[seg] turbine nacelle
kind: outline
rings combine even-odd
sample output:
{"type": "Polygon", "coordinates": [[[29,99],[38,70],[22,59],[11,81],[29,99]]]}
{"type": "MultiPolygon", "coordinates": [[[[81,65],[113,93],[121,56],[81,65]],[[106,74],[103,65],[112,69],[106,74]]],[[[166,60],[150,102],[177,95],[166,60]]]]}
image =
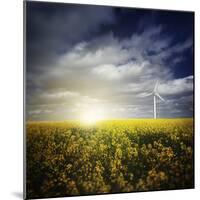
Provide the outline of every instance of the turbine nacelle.
{"type": "Polygon", "coordinates": [[[144,97],[153,96],[154,105],[153,103],[154,107],[153,105],[154,115],[155,120],[157,118],[156,107],[156,97],[160,99],[161,101],[165,101],[163,97],[162,98],[160,94],[159,94],[157,89],[158,87],[159,82],[157,80],[156,83],[152,92],[150,93],[144,94],[140,97],[144,97]]]}
{"type": "Polygon", "coordinates": [[[152,95],[157,96],[160,100],[165,101],[163,97],[161,97],[161,96],[158,92],[157,90],[159,82],[157,81],[152,92],[150,93],[144,94],[140,97],[147,97],[152,95]]]}

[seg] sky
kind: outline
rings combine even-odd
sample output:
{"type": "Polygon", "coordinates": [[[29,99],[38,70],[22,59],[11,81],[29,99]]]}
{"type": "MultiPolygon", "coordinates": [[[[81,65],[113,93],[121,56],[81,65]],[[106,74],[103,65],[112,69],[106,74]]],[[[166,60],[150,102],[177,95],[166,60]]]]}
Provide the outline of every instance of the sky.
{"type": "Polygon", "coordinates": [[[38,2],[27,1],[26,6],[26,114],[27,120],[55,120],[80,119],[89,115],[106,119],[123,118],[153,118],[153,96],[145,96],[153,90],[155,85],[158,80],[157,91],[166,101],[157,100],[157,117],[162,118],[193,117],[193,81],[194,77],[193,56],[193,18],[193,12],[170,11],[102,6],[73,4],[38,2]]]}

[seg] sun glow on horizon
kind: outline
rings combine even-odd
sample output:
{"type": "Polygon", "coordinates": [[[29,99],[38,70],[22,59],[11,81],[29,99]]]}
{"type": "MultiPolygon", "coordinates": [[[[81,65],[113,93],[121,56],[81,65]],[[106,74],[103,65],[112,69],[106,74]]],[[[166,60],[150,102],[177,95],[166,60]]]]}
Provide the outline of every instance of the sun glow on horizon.
{"type": "Polygon", "coordinates": [[[97,106],[93,106],[89,109],[87,109],[83,111],[80,117],[80,121],[86,124],[93,124],[99,121],[107,119],[105,108],[104,110],[102,107],[97,106]]]}

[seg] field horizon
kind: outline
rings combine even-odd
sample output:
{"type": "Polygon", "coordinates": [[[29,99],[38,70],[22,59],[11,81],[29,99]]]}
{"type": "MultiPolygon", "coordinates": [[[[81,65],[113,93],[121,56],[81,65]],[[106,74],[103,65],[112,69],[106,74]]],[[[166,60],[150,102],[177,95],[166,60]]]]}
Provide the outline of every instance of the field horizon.
{"type": "MultiPolygon", "coordinates": [[[[167,118],[155,118],[157,119],[151,118],[111,118],[107,119],[97,120],[97,122],[94,122],[94,124],[99,122],[108,121],[116,121],[131,120],[171,120],[175,119],[174,120],[178,119],[179,120],[190,119],[194,120],[194,117],[174,117],[170,118],[171,117],[167,118]]],[[[84,120],[74,119],[68,119],[64,120],[26,120],[25,123],[43,122],[65,122],[70,121],[70,122],[72,121],[77,122],[81,122],[84,120]]]]}

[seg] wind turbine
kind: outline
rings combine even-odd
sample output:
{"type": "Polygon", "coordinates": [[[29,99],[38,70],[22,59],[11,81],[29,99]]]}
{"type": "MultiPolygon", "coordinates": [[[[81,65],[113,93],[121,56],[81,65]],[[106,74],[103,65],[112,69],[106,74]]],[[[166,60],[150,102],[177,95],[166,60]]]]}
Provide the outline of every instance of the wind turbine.
{"type": "Polygon", "coordinates": [[[154,117],[155,120],[157,117],[156,102],[157,98],[158,98],[163,101],[165,101],[160,95],[157,90],[158,86],[158,81],[157,81],[154,87],[154,90],[152,92],[142,96],[143,97],[153,96],[153,103],[154,101],[153,105],[154,117]]]}

